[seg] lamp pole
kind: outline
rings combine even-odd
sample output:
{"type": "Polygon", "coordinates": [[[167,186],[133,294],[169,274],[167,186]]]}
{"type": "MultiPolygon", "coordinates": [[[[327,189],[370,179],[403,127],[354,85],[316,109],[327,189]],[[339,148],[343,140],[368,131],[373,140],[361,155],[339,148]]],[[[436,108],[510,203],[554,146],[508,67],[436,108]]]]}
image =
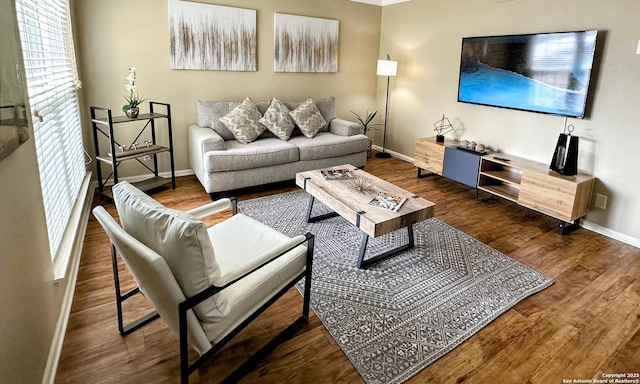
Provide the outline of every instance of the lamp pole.
{"type": "Polygon", "coordinates": [[[382,158],[389,158],[392,156],[386,152],[386,135],[388,120],[389,91],[390,85],[390,76],[396,76],[397,72],[397,61],[392,61],[388,53],[385,60],[378,60],[377,75],[382,76],[386,76],[387,78],[386,98],[385,111],[384,125],[383,142],[382,152],[377,152],[375,157],[382,158]]]}
{"type": "Polygon", "coordinates": [[[386,138],[387,122],[388,114],[389,94],[389,90],[390,76],[387,76],[386,102],[385,107],[384,129],[383,136],[383,145],[382,152],[377,152],[376,155],[377,158],[390,158],[391,156],[389,153],[385,152],[386,144],[386,138]]]}

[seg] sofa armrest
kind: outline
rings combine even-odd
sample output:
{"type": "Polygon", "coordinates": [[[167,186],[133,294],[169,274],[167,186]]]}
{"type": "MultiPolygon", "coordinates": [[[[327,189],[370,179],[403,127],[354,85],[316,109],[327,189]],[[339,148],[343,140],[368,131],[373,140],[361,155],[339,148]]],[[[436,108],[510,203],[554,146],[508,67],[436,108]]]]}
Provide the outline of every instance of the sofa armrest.
{"type": "Polygon", "coordinates": [[[361,127],[357,123],[337,118],[333,118],[330,122],[329,128],[330,132],[340,136],[350,136],[362,133],[361,127]]]}
{"type": "Polygon", "coordinates": [[[189,136],[190,146],[192,150],[195,149],[199,151],[200,155],[213,150],[225,150],[224,139],[217,133],[213,129],[196,125],[191,125],[189,128],[189,136]]]}

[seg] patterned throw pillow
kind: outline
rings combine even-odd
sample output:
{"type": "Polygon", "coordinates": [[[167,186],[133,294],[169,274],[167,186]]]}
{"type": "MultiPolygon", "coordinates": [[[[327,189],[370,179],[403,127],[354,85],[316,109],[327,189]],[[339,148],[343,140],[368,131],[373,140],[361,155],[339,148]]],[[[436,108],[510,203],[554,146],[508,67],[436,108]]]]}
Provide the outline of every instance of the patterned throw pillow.
{"type": "Polygon", "coordinates": [[[309,138],[313,138],[321,128],[325,126],[326,122],[312,99],[310,97],[297,108],[289,113],[304,135],[309,138]]]}
{"type": "Polygon", "coordinates": [[[243,102],[225,116],[218,119],[230,130],[237,141],[243,144],[247,144],[255,140],[261,134],[266,130],[265,126],[258,121],[262,117],[256,106],[253,103],[250,98],[247,97],[243,102]]]}
{"type": "Polygon", "coordinates": [[[258,121],[262,124],[270,131],[276,135],[280,140],[288,141],[295,127],[295,123],[293,119],[289,114],[289,110],[286,105],[279,100],[274,98],[268,108],[265,112],[264,116],[258,121]]]}

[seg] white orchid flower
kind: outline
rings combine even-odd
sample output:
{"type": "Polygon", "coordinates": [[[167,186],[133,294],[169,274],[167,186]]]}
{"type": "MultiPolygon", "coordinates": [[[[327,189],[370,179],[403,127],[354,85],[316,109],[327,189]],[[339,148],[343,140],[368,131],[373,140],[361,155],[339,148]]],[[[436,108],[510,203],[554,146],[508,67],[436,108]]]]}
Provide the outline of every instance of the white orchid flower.
{"type": "Polygon", "coordinates": [[[127,102],[127,104],[123,106],[123,111],[127,111],[128,109],[138,107],[145,99],[144,97],[140,97],[137,92],[136,85],[136,68],[132,66],[129,70],[129,75],[125,79],[127,80],[127,84],[125,84],[125,88],[129,94],[127,95],[122,95],[127,102]]]}

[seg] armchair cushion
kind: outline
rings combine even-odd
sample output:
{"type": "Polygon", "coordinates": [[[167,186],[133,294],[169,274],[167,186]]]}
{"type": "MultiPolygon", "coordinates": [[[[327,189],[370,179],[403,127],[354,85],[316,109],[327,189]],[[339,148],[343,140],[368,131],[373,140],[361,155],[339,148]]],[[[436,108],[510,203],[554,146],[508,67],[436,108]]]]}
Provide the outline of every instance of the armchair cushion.
{"type": "MultiPolygon", "coordinates": [[[[221,276],[221,271],[218,263],[206,228],[203,223],[191,214],[167,208],[124,180],[113,187],[114,199],[123,229],[142,243],[153,250],[164,258],[186,297],[190,297],[208,287],[221,276]]],[[[204,301],[193,309],[200,319],[213,316],[218,318],[226,315],[224,308],[228,307],[224,297],[215,296],[204,301]]]]}
{"type": "MultiPolygon", "coordinates": [[[[201,318],[201,323],[208,338],[215,343],[225,336],[227,332],[271,298],[273,294],[285,286],[305,269],[306,255],[306,245],[300,245],[264,266],[241,280],[226,288],[218,294],[226,304],[225,311],[227,315],[223,318],[217,318],[210,316],[206,318],[201,318]]],[[[216,245],[216,254],[222,276],[233,274],[235,270],[243,268],[245,264],[279,246],[290,241],[289,237],[253,219],[241,214],[237,214],[226,220],[209,228],[208,232],[212,242],[216,245]]]]}

